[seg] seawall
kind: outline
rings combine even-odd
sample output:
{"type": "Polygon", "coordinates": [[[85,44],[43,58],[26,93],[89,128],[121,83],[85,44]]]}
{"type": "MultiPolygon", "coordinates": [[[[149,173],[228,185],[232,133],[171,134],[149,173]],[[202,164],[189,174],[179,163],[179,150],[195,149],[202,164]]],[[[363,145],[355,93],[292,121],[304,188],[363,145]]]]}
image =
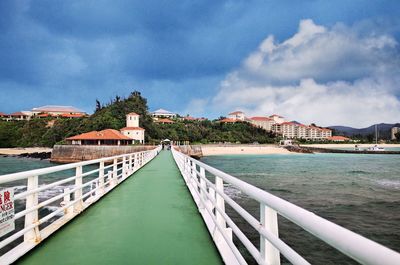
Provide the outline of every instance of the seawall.
{"type": "Polygon", "coordinates": [[[57,163],[69,163],[89,160],[129,153],[150,150],[156,148],[156,146],[101,146],[81,145],[83,146],[75,145],[54,145],[50,161],[57,163]]]}

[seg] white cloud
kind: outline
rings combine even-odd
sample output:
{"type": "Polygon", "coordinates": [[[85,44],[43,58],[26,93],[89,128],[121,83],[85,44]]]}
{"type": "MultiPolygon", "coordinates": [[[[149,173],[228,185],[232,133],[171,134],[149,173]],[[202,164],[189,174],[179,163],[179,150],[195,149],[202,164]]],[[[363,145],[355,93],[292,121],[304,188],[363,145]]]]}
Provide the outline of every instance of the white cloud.
{"type": "Polygon", "coordinates": [[[221,82],[218,93],[213,100],[214,105],[223,112],[238,108],[245,110],[250,114],[261,115],[276,113],[283,114],[291,120],[296,120],[307,123],[315,122],[323,126],[334,125],[348,125],[361,127],[370,125],[376,122],[400,122],[400,101],[396,94],[400,94],[400,58],[396,40],[388,35],[363,35],[353,28],[338,24],[329,29],[315,24],[312,20],[302,20],[298,32],[292,37],[280,43],[276,43],[273,36],[266,38],[255,52],[245,59],[241,68],[231,73],[221,82]]]}

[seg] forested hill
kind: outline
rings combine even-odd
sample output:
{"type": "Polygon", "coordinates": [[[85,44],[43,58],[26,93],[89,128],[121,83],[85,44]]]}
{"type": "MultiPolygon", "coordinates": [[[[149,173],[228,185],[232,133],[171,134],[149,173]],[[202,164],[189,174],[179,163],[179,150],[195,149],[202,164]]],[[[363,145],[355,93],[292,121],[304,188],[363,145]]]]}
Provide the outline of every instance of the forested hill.
{"type": "Polygon", "coordinates": [[[154,123],[148,111],[147,100],[141,96],[140,92],[134,91],[126,98],[122,98],[117,96],[107,104],[102,104],[96,100],[95,113],[89,117],[74,119],[35,118],[28,121],[0,121],[0,147],[11,147],[52,146],[57,143],[62,143],[65,138],[82,133],[95,130],[97,131],[109,128],[117,130],[125,126],[125,116],[127,113],[134,112],[140,115],[140,126],[146,129],[146,143],[158,143],[160,139],[183,140],[194,142],[208,143],[213,142],[269,143],[274,142],[274,135],[268,133],[262,129],[254,127],[247,123],[243,123],[225,124],[217,122],[207,121],[183,121],[177,120],[172,124],[160,124],[154,123]]]}

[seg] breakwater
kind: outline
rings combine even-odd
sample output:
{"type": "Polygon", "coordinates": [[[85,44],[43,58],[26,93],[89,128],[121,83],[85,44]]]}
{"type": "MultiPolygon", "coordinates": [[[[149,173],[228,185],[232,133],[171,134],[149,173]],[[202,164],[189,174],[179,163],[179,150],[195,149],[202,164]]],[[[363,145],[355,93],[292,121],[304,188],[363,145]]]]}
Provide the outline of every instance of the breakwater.
{"type": "Polygon", "coordinates": [[[154,149],[156,146],[108,146],[72,145],[54,145],[50,160],[51,162],[60,163],[69,163],[90,160],[106,157],[114,156],[124,154],[149,150],[154,149]]]}

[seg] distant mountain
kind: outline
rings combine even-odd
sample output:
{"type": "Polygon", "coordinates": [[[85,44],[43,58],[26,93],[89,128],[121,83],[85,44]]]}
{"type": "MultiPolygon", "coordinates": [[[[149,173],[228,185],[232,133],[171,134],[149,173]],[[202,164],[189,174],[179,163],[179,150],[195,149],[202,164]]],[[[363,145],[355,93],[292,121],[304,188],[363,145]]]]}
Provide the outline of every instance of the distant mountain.
{"type": "MultiPolygon", "coordinates": [[[[350,137],[356,136],[360,136],[364,137],[370,135],[375,135],[375,124],[365,128],[355,128],[344,126],[329,126],[328,128],[335,130],[336,135],[342,135],[350,137]]],[[[400,123],[392,124],[380,123],[382,124],[377,124],[378,134],[379,139],[390,139],[391,137],[391,128],[394,127],[400,127],[400,123]]]]}

